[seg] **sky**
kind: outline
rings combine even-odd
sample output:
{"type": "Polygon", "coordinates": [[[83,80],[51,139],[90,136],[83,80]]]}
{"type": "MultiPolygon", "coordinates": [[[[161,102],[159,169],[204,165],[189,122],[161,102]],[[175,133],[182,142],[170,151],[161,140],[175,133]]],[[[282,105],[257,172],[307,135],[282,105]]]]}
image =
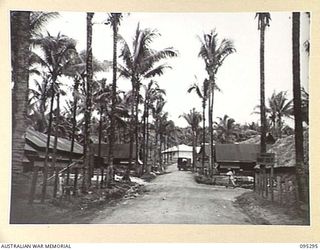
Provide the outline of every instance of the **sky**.
{"type": "MultiPolygon", "coordinates": [[[[236,122],[241,124],[259,121],[259,116],[253,113],[255,106],[259,104],[260,89],[259,70],[259,55],[260,37],[254,13],[147,13],[125,13],[118,33],[131,45],[138,22],[141,28],[148,28],[157,30],[161,35],[155,39],[151,46],[155,49],[160,49],[172,47],[179,52],[179,57],[171,58],[166,61],[172,68],[166,70],[165,74],[160,77],[156,77],[156,82],[167,91],[165,110],[176,125],[183,127],[187,126],[186,120],[178,117],[183,113],[187,113],[194,107],[201,113],[201,101],[195,93],[187,93],[187,89],[197,80],[201,83],[207,76],[203,60],[198,57],[200,46],[199,38],[213,29],[217,32],[219,41],[225,38],[232,40],[237,52],[228,56],[219,70],[216,77],[216,82],[222,92],[216,92],[213,114],[214,118],[226,115],[235,119],[236,122]]],[[[287,98],[292,100],[292,26],[291,13],[281,12],[271,12],[271,18],[270,27],[267,27],[265,45],[265,84],[266,98],[270,97],[274,91],[287,91],[287,98]]],[[[86,12],[61,12],[60,17],[49,22],[44,29],[55,35],[59,32],[73,38],[77,41],[78,52],[86,48],[86,12]]],[[[102,61],[107,60],[112,62],[112,32],[111,27],[103,24],[107,17],[107,13],[95,13],[93,29],[93,56],[102,61]]],[[[301,84],[308,92],[309,57],[301,46],[301,84]]],[[[309,38],[309,20],[305,14],[301,13],[301,44],[309,38]]],[[[117,84],[120,89],[127,90],[132,86],[129,81],[120,78],[117,84]]],[[[108,84],[112,82],[112,72],[96,74],[96,79],[107,77],[108,84]]],[[[121,65],[121,59],[117,60],[121,65]]]]}

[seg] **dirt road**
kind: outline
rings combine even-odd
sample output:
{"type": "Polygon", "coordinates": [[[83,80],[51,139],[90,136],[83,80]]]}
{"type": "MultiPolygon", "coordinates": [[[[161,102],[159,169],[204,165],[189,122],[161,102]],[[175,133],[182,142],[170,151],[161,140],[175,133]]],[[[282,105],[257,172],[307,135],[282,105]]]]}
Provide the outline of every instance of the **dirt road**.
{"type": "Polygon", "coordinates": [[[176,163],[166,169],[171,173],[159,176],[153,181],[146,186],[147,192],[134,199],[122,200],[116,207],[108,207],[96,214],[98,215],[89,223],[96,224],[114,224],[123,223],[128,224],[132,223],[145,224],[251,224],[249,218],[233,205],[233,200],[237,197],[248,190],[239,188],[233,189],[222,187],[205,185],[195,183],[192,172],[180,171],[177,170],[176,163]]]}

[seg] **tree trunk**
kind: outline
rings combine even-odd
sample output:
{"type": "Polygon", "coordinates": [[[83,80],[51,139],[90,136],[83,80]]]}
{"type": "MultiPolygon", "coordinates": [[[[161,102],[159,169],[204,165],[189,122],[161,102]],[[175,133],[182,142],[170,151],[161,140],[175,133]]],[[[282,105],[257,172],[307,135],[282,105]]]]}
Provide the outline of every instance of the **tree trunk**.
{"type": "Polygon", "coordinates": [[[260,149],[261,153],[265,153],[266,151],[266,131],[267,127],[266,122],[266,118],[265,97],[265,84],[264,63],[265,57],[264,59],[265,31],[265,24],[263,23],[261,24],[260,33],[260,110],[261,130],[261,136],[260,149]]]}
{"type": "Polygon", "coordinates": [[[30,12],[26,11],[21,11],[17,12],[11,13],[11,35],[12,67],[12,76],[14,83],[12,98],[12,164],[11,168],[12,172],[11,178],[11,209],[13,208],[17,193],[20,191],[20,184],[22,184],[21,180],[19,180],[19,175],[23,169],[23,161],[25,141],[27,106],[28,101],[29,61],[28,61],[30,52],[29,48],[30,44],[30,12]]]}
{"type": "Polygon", "coordinates": [[[129,161],[128,166],[126,170],[125,174],[123,178],[128,181],[130,180],[130,171],[132,164],[133,153],[134,135],[134,131],[133,126],[135,115],[134,116],[135,104],[135,82],[133,78],[132,81],[132,87],[131,108],[131,112],[129,134],[130,139],[129,150],[129,161]]]}
{"type": "Polygon", "coordinates": [[[309,205],[308,174],[308,170],[304,166],[304,161],[303,138],[303,128],[302,124],[303,120],[301,106],[301,94],[300,71],[300,12],[293,12],[292,19],[292,45],[293,43],[292,52],[293,57],[292,61],[293,67],[292,66],[293,74],[293,91],[294,99],[293,97],[294,111],[295,133],[295,140],[296,162],[296,173],[298,185],[298,200],[305,202],[309,205]]]}
{"type": "MultiPolygon", "coordinates": [[[[118,23],[114,22],[112,26],[113,32],[113,72],[112,91],[112,95],[111,116],[110,124],[109,145],[109,150],[108,173],[109,175],[113,175],[113,156],[115,137],[115,116],[116,98],[117,78],[117,50],[118,30],[118,23]]],[[[106,184],[110,185],[109,183],[106,184]]],[[[110,180],[112,179],[111,177],[110,180]]]]}
{"type": "Polygon", "coordinates": [[[54,170],[55,175],[54,184],[53,197],[56,197],[58,185],[59,172],[59,168],[54,165],[56,165],[57,153],[58,134],[59,129],[60,113],[60,95],[61,94],[57,93],[57,110],[55,128],[55,136],[54,140],[53,157],[52,162],[51,169],[54,170]]]}
{"type": "Polygon", "coordinates": [[[135,111],[135,141],[136,145],[135,150],[135,167],[136,171],[138,169],[139,149],[139,113],[139,105],[140,99],[139,95],[140,89],[140,84],[141,83],[137,82],[136,87],[136,94],[135,92],[136,97],[135,106],[136,104],[135,111]]]}
{"type": "MultiPolygon", "coordinates": [[[[44,203],[46,195],[47,184],[48,170],[48,165],[50,150],[50,143],[52,126],[53,110],[54,97],[55,97],[54,85],[56,84],[56,77],[53,77],[52,81],[51,90],[52,98],[51,96],[51,101],[49,117],[49,121],[47,135],[47,139],[46,148],[44,165],[43,170],[43,182],[41,199],[41,203],[44,203]]],[[[35,175],[35,180],[33,180],[33,183],[37,183],[36,182],[37,177],[35,175]]],[[[32,196],[34,195],[34,191],[36,191],[32,189],[32,196]]]]}
{"type": "Polygon", "coordinates": [[[86,193],[91,181],[90,154],[91,156],[90,147],[90,138],[91,116],[91,97],[92,99],[91,92],[92,84],[93,80],[92,59],[92,20],[94,13],[89,13],[88,11],[87,16],[87,52],[86,65],[87,79],[86,83],[87,91],[86,101],[85,120],[85,125],[84,134],[85,138],[84,145],[84,164],[83,169],[82,192],[86,193]]]}
{"type": "MultiPolygon", "coordinates": [[[[76,116],[77,114],[77,106],[78,98],[76,93],[78,90],[79,84],[80,84],[79,80],[75,79],[74,92],[74,98],[73,109],[72,126],[71,145],[70,150],[69,161],[69,165],[72,163],[74,146],[75,139],[75,135],[77,124],[76,116]]],[[[66,182],[68,186],[69,185],[70,171],[69,167],[67,170],[67,178],[66,182]]],[[[74,187],[74,193],[76,193],[76,187],[74,187]]]]}
{"type": "Polygon", "coordinates": [[[100,163],[101,157],[101,152],[102,134],[102,129],[103,121],[102,123],[103,115],[102,115],[104,111],[102,104],[100,107],[100,116],[99,125],[98,146],[98,158],[100,166],[101,178],[100,185],[101,189],[103,187],[104,179],[104,172],[103,159],[100,163]]]}
{"type": "Polygon", "coordinates": [[[203,113],[203,135],[202,142],[203,146],[202,159],[202,172],[204,171],[205,159],[205,115],[206,101],[203,97],[202,103],[203,113]]]}

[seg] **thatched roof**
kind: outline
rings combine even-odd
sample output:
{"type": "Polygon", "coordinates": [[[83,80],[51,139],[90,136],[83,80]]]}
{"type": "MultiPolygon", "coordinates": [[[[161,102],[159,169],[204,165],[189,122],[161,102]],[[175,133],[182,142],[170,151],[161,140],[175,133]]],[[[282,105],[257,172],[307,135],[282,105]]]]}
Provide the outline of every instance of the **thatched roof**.
{"type": "MultiPolygon", "coordinates": [[[[296,165],[295,156],[295,148],[294,135],[293,135],[280,139],[278,139],[275,143],[268,151],[268,153],[275,153],[275,157],[276,161],[275,167],[292,167],[296,165]]],[[[308,131],[304,131],[304,154],[305,164],[308,165],[309,163],[309,135],[308,131]]]]}

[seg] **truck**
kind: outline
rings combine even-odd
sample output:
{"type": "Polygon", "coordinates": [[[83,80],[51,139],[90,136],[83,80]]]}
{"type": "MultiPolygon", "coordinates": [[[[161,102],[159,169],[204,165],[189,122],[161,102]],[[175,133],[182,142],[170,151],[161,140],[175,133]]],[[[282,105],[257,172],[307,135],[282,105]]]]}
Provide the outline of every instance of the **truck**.
{"type": "Polygon", "coordinates": [[[185,170],[190,170],[191,168],[191,160],[190,158],[180,157],[179,157],[177,161],[177,166],[179,171],[183,170],[187,171],[185,170]]]}

